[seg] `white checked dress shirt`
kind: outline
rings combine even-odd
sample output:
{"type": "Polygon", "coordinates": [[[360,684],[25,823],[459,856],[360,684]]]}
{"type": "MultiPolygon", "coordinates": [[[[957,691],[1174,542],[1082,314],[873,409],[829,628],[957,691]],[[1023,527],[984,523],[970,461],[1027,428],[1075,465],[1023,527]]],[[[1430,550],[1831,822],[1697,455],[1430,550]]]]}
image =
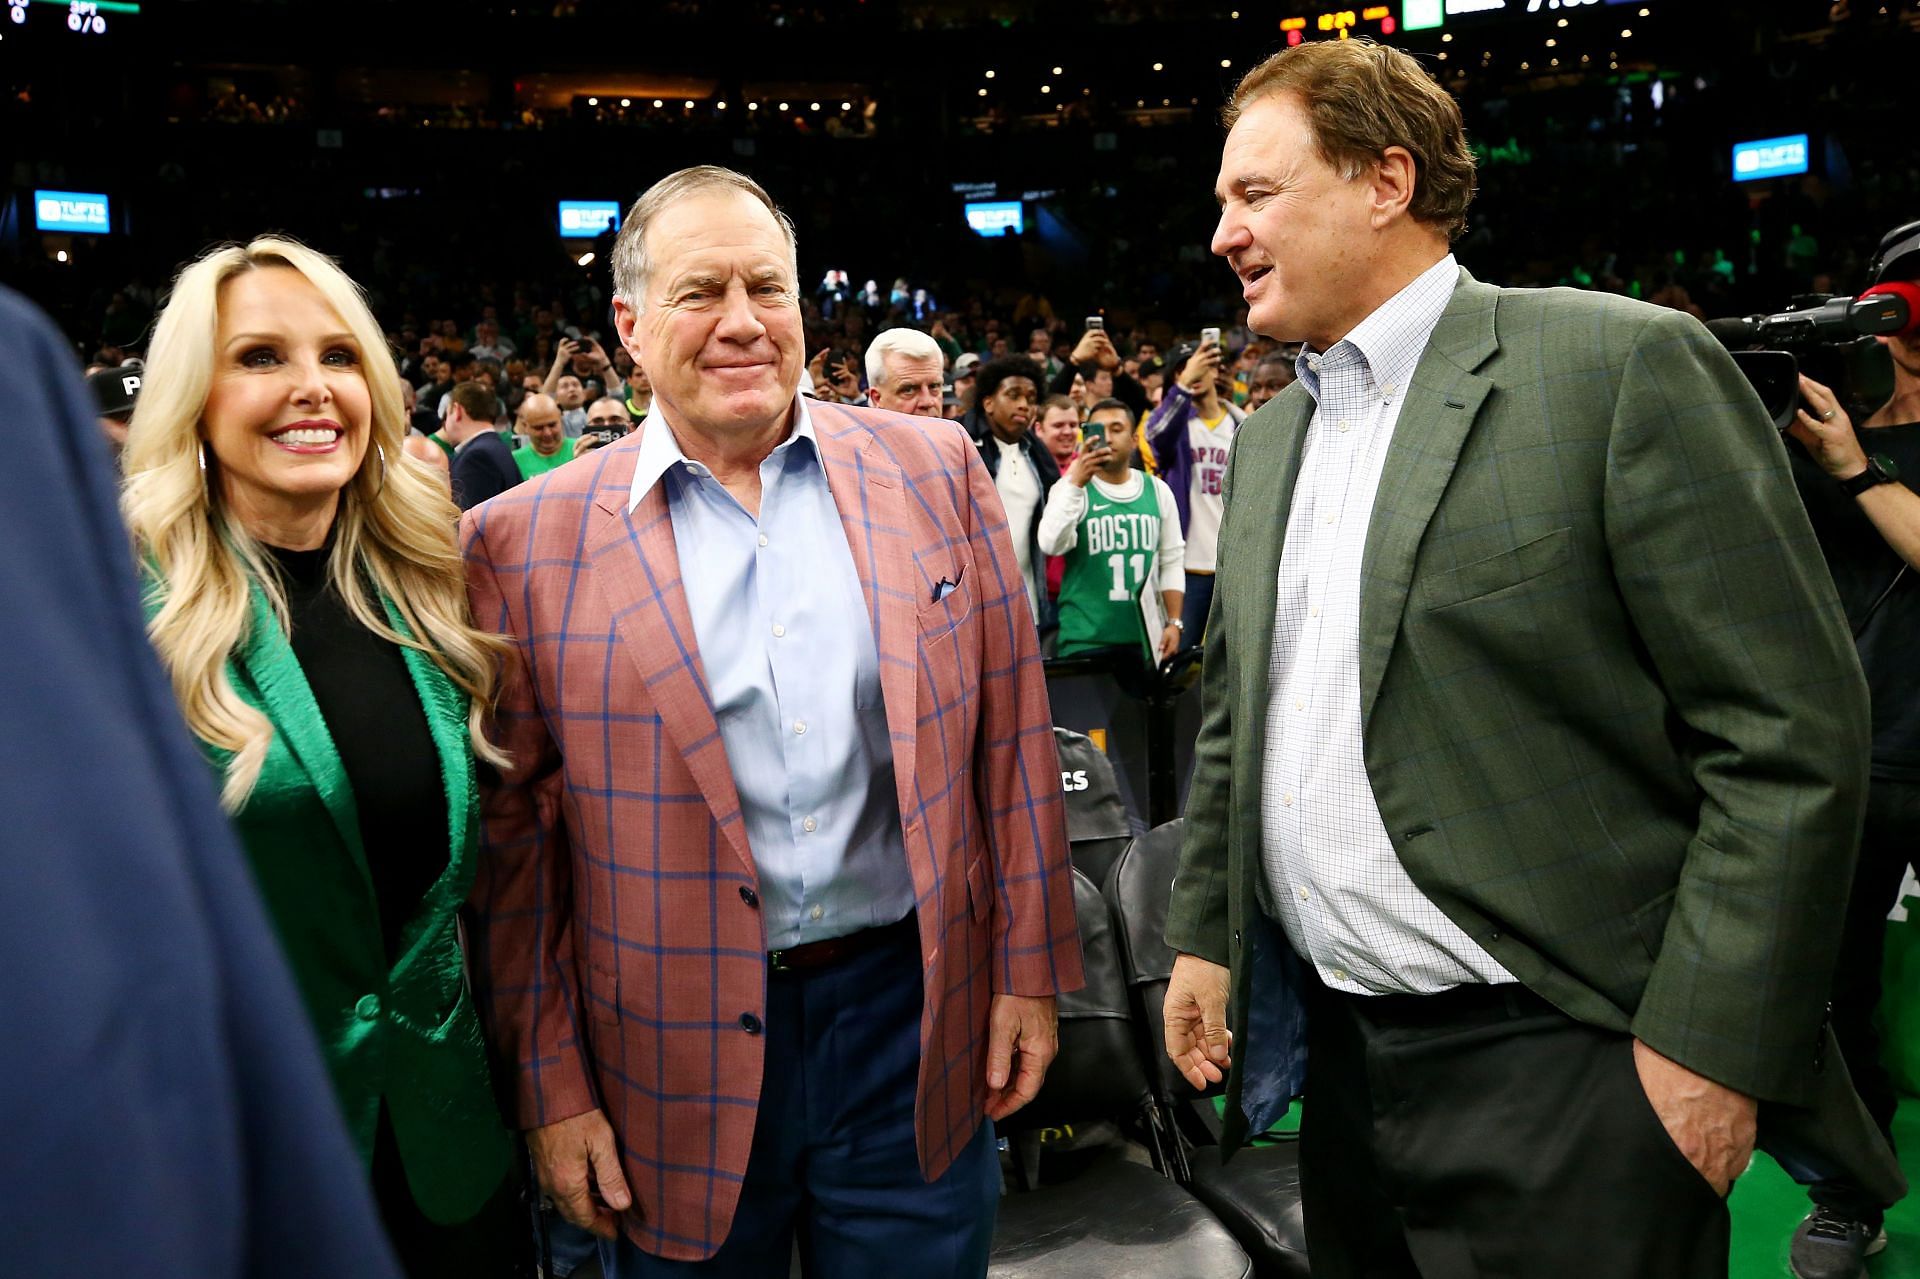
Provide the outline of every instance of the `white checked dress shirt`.
{"type": "Polygon", "coordinates": [[[1358,642],[1363,556],[1375,497],[1408,382],[1457,283],[1458,266],[1450,254],[1377,309],[1329,351],[1301,355],[1298,376],[1316,401],[1287,523],[1280,569],[1266,726],[1262,801],[1263,905],[1329,987],[1357,994],[1429,993],[1463,984],[1515,980],[1420,891],[1397,858],[1378,809],[1364,764],[1358,642]]]}

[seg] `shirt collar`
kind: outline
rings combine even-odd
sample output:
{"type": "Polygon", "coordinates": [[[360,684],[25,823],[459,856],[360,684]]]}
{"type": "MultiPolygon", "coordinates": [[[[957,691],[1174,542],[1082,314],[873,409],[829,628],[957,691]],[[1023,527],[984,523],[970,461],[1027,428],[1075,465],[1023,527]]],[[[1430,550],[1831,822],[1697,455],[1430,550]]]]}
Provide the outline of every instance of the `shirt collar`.
{"type": "MultiPolygon", "coordinates": [[[[687,458],[674,435],[666,408],[656,396],[648,414],[641,423],[642,437],[627,510],[633,511],[667,471],[678,464],[699,475],[709,474],[705,467],[687,458]]],[[[795,427],[773,452],[777,453],[799,439],[807,440],[817,459],[819,448],[806,397],[795,395],[795,427]]]]}
{"type": "Polygon", "coordinates": [[[1296,374],[1318,403],[1320,399],[1320,369],[1322,362],[1357,355],[1377,386],[1390,398],[1400,393],[1410,379],[1454,291],[1460,273],[1456,259],[1450,252],[1361,321],[1344,339],[1324,353],[1303,350],[1296,362],[1296,374]]]}

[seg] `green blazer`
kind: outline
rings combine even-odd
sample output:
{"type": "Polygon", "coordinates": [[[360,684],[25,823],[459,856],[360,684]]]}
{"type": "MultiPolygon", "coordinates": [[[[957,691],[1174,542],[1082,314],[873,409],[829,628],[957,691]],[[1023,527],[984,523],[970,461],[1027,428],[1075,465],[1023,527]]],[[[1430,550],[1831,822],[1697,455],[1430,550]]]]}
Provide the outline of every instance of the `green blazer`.
{"type": "MultiPolygon", "coordinates": [[[[1359,690],[1368,775],[1394,849],[1417,886],[1513,975],[1574,1018],[1635,1036],[1694,1070],[1758,1098],[1811,1105],[1833,1087],[1823,1018],[1865,799],[1869,721],[1866,687],[1839,603],[1793,485],[1784,451],[1756,395],[1700,324],[1678,313],[1594,292],[1493,289],[1464,273],[1406,392],[1371,518],[1362,571],[1359,690]]],[[[1261,863],[1261,768],[1280,553],[1313,400],[1295,385],[1242,425],[1230,465],[1214,598],[1204,645],[1203,721],[1167,938],[1176,949],[1233,967],[1233,1136],[1296,1087],[1305,1049],[1286,983],[1297,958],[1256,900],[1261,863]]]]}
{"type": "MultiPolygon", "coordinates": [[[[411,648],[403,651],[440,756],[450,837],[449,864],[402,932],[399,953],[389,965],[347,775],[300,666],[263,593],[255,587],[250,632],[227,666],[238,696],[267,715],[276,731],[258,783],[235,822],[327,1058],[336,1092],[363,1159],[371,1163],[380,1103],[386,1101],[399,1152],[418,1206],[431,1219],[448,1224],[469,1219],[501,1184],[512,1151],[492,1089],[480,1024],[467,988],[457,916],[473,882],[477,841],[477,794],[466,722],[468,699],[427,655],[411,648]]],[[[391,625],[409,634],[396,608],[383,599],[391,625]]],[[[228,753],[209,749],[216,765],[224,770],[228,753]]]]}

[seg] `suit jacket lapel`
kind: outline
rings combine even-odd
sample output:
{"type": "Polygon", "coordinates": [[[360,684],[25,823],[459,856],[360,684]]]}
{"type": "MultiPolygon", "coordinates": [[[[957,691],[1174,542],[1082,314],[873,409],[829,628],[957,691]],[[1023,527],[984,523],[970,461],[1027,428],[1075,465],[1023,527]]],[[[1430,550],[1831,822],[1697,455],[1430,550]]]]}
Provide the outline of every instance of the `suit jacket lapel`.
{"type": "MultiPolygon", "coordinates": [[[[447,807],[449,854],[446,869],[418,908],[401,943],[404,954],[428,934],[417,926],[422,918],[436,918],[458,902],[441,902],[441,896],[452,886],[464,898],[471,871],[468,849],[475,809],[474,759],[467,731],[467,699],[433,658],[419,650],[403,646],[401,650],[424,711],[440,764],[447,807]]],[[[391,600],[381,597],[389,625],[405,636],[415,634],[391,600]]]]}
{"type": "Polygon", "coordinates": [[[918,596],[921,582],[912,554],[907,494],[901,471],[877,445],[878,436],[867,424],[833,406],[815,404],[810,411],[825,468],[861,585],[878,656],[884,706],[892,745],[895,778],[903,812],[913,811],[919,702],[918,596]]]}
{"type": "Polygon", "coordinates": [[[1473,372],[1499,348],[1494,326],[1498,290],[1478,283],[1462,270],[1461,281],[1440,320],[1410,382],[1385,462],[1370,522],[1363,561],[1359,637],[1362,724],[1368,723],[1405,609],[1419,547],[1493,382],[1473,372]]]}
{"type": "Polygon", "coordinates": [[[700,661],[666,496],[666,478],[655,484],[631,513],[626,509],[639,448],[629,446],[607,458],[593,502],[599,514],[588,530],[586,547],[594,581],[607,602],[624,651],[644,680],[668,737],[674,742],[727,840],[749,875],[755,873],[737,792],[713,710],[710,687],[700,661]]]}
{"type": "Polygon", "coordinates": [[[356,804],[344,768],[309,685],[277,618],[260,587],[250,586],[252,613],[247,641],[233,654],[234,664],[251,686],[293,760],[304,772],[357,865],[370,895],[373,889],[359,829],[356,804]]]}

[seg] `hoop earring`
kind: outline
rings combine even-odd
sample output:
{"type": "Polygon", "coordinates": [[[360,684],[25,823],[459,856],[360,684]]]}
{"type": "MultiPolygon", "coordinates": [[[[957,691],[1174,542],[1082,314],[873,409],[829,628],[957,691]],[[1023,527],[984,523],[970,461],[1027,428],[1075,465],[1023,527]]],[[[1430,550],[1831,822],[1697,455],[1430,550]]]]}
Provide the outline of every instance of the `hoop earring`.
{"type": "Polygon", "coordinates": [[[198,461],[200,471],[204,476],[208,469],[208,464],[205,440],[200,440],[197,445],[198,461]]]}
{"type": "Polygon", "coordinates": [[[379,460],[380,472],[379,479],[374,493],[369,500],[377,499],[384,490],[388,473],[388,463],[382,446],[375,444],[376,454],[379,460]]]}

